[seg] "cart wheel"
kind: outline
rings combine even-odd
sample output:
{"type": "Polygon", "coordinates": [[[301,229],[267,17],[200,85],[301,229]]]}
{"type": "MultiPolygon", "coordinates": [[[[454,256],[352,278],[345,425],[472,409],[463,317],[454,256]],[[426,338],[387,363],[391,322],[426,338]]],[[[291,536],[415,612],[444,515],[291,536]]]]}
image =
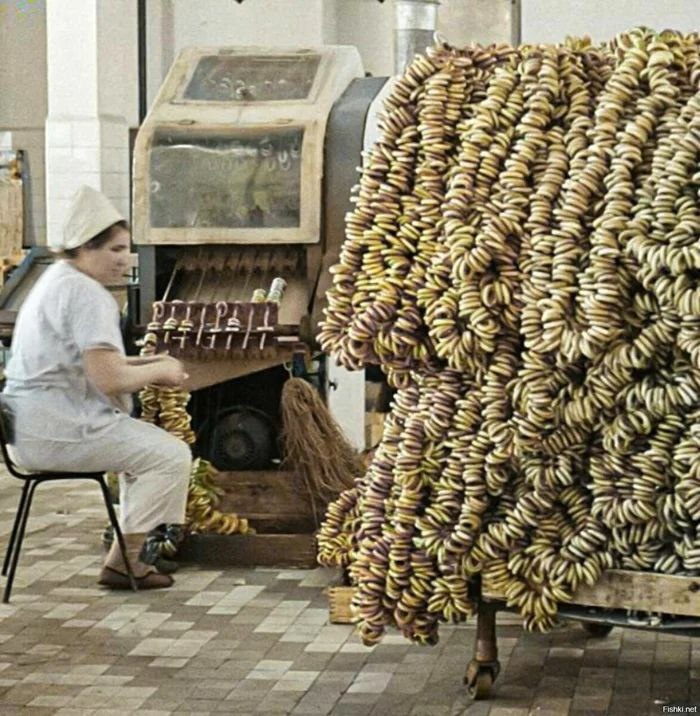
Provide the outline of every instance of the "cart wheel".
{"type": "Polygon", "coordinates": [[[500,668],[499,662],[481,663],[475,660],[469,662],[464,679],[467,689],[468,695],[474,700],[480,700],[488,698],[490,694],[492,686],[499,672],[500,668]]]}
{"type": "Polygon", "coordinates": [[[613,627],[612,625],[593,622],[581,622],[582,627],[588,636],[595,638],[604,638],[610,633],[613,627]]]}

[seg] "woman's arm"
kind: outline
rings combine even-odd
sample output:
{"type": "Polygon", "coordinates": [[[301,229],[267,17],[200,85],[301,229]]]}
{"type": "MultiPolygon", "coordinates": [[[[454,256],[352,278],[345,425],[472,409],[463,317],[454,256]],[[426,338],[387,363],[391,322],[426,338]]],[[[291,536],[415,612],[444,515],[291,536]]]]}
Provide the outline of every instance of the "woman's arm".
{"type": "Polygon", "coordinates": [[[128,358],[115,350],[99,348],[94,348],[83,351],[83,361],[87,377],[93,386],[108,396],[134,392],[149,384],[158,384],[171,387],[180,387],[187,377],[181,362],[169,356],[160,356],[158,360],[136,365],[129,363],[128,358]]]}
{"type": "Polygon", "coordinates": [[[152,363],[164,360],[168,360],[170,356],[163,354],[157,354],[159,355],[141,356],[125,356],[125,359],[128,365],[143,365],[152,363]]]}

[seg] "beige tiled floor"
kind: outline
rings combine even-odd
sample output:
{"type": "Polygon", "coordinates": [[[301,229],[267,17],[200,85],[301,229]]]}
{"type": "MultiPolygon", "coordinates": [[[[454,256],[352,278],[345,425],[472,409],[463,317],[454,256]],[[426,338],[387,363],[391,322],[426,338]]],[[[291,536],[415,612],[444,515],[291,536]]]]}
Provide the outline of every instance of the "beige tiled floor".
{"type": "MultiPolygon", "coordinates": [[[[429,649],[410,645],[397,633],[389,633],[380,645],[369,649],[361,645],[350,626],[329,624],[323,587],[338,575],[328,570],[294,570],[181,568],[172,590],[139,594],[108,592],[95,586],[100,560],[99,538],[106,519],[95,488],[41,486],[32,516],[11,604],[0,606],[0,714],[190,714],[318,714],[400,716],[548,714],[554,716],[593,714],[664,714],[663,707],[675,704],[700,705],[700,640],[615,629],[606,639],[588,639],[578,625],[568,624],[547,635],[524,634],[513,614],[499,614],[499,646],[502,669],[491,701],[471,703],[460,681],[473,650],[474,624],[442,628],[440,644],[429,649]]],[[[19,486],[3,473],[0,477],[0,536],[4,543],[16,508],[19,486]]]]}

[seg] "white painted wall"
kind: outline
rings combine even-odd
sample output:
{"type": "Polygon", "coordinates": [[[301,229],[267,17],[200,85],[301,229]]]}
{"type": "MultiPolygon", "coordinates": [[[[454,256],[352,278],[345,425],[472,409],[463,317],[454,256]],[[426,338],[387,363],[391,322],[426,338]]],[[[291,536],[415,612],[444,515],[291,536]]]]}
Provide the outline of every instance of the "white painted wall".
{"type": "Polygon", "coordinates": [[[393,73],[393,30],[394,14],[391,0],[380,4],[377,0],[340,0],[337,9],[337,44],[355,45],[359,50],[365,70],[375,76],[387,76],[393,73]]]}
{"type": "Polygon", "coordinates": [[[48,114],[55,116],[72,116],[76,114],[91,116],[98,114],[98,94],[97,90],[98,70],[97,60],[98,42],[96,29],[97,25],[97,5],[95,0],[70,0],[65,6],[53,0],[49,0],[47,17],[48,71],[48,114]]]}
{"type": "Polygon", "coordinates": [[[174,17],[172,0],[152,0],[146,4],[146,76],[147,110],[150,108],[174,60],[174,17]]]}
{"type": "Polygon", "coordinates": [[[321,7],[322,16],[321,17],[321,34],[325,44],[340,44],[337,39],[338,23],[338,10],[342,5],[344,0],[322,0],[321,7]]]}
{"type": "MultiPolygon", "coordinates": [[[[0,141],[2,145],[26,150],[30,175],[28,243],[45,243],[45,196],[44,121],[50,109],[52,115],[75,114],[76,97],[86,97],[80,85],[100,86],[98,94],[92,93],[84,109],[90,113],[123,117],[131,128],[137,125],[136,0],[34,0],[27,2],[0,0],[0,141]],[[47,68],[47,4],[62,13],[76,3],[88,14],[100,11],[95,27],[110,28],[98,36],[87,37],[64,23],[61,40],[65,62],[47,68]],[[86,48],[108,59],[110,66],[85,64],[83,75],[67,75],[61,68],[85,56],[86,48]],[[52,82],[51,105],[49,109],[47,85],[52,82]]],[[[393,67],[393,0],[380,3],[375,0],[246,0],[241,5],[231,0],[148,0],[148,100],[152,101],[179,48],[189,45],[263,44],[270,45],[348,44],[358,46],[365,69],[375,75],[390,75],[393,67]]],[[[522,40],[528,42],[561,42],[566,35],[591,35],[596,42],[612,38],[616,33],[642,23],[660,29],[667,27],[688,31],[700,29],[700,0],[566,0],[522,0],[522,40]]],[[[511,0],[442,0],[438,16],[438,30],[452,43],[508,41],[510,30],[507,8],[511,0]]]]}
{"type": "MultiPolygon", "coordinates": [[[[365,70],[376,76],[388,76],[393,73],[394,63],[393,59],[394,51],[393,44],[394,12],[393,3],[389,0],[381,4],[376,0],[337,0],[336,13],[336,30],[335,39],[330,37],[326,41],[357,46],[360,53],[365,70]]],[[[475,41],[484,44],[511,41],[511,19],[513,12],[511,0],[442,0],[438,10],[437,30],[451,45],[462,46],[475,41]]],[[[334,0],[324,0],[326,4],[334,0]]]]}
{"type": "Polygon", "coordinates": [[[0,127],[42,127],[46,113],[46,74],[44,69],[46,61],[46,15],[45,0],[41,0],[20,9],[20,3],[12,2],[0,2],[0,127]]]}
{"type": "Polygon", "coordinates": [[[247,0],[240,4],[231,0],[172,0],[174,15],[174,39],[176,51],[190,45],[218,46],[251,44],[267,46],[280,45],[314,45],[323,44],[323,0],[247,0]]]}
{"type": "Polygon", "coordinates": [[[439,8],[438,17],[438,30],[450,44],[460,47],[465,46],[473,42],[481,44],[502,43],[510,43],[512,39],[512,28],[513,4],[511,0],[443,0],[439,8]]]}
{"type": "Polygon", "coordinates": [[[45,0],[36,0],[32,3],[0,2],[0,147],[11,149],[22,149],[25,153],[25,201],[26,209],[25,242],[30,245],[44,242],[45,230],[45,215],[44,122],[47,110],[46,43],[46,11],[45,0]]]}
{"type": "Polygon", "coordinates": [[[338,40],[338,7],[351,0],[247,0],[240,4],[231,0],[149,0],[147,4],[147,94],[150,107],[176,56],[184,48],[190,46],[210,47],[251,45],[270,46],[313,46],[327,44],[344,44],[338,40]]]}
{"type": "MultiPolygon", "coordinates": [[[[354,45],[358,48],[366,71],[376,76],[388,76],[393,74],[394,7],[390,0],[380,4],[377,0],[337,0],[337,43],[354,45]]],[[[463,46],[471,42],[489,43],[511,41],[511,25],[512,5],[511,0],[442,0],[438,9],[437,31],[450,43],[457,46],[463,46]]]]}
{"type": "Polygon", "coordinates": [[[124,117],[129,127],[138,127],[138,70],[137,5],[136,0],[97,0],[98,14],[97,27],[101,28],[98,39],[98,108],[100,114],[124,117]]]}
{"type": "Polygon", "coordinates": [[[636,26],[644,25],[659,30],[670,28],[686,32],[700,30],[700,0],[566,0],[522,0],[522,42],[548,43],[561,42],[567,35],[578,36],[588,35],[597,42],[611,39],[618,33],[636,26]]]}

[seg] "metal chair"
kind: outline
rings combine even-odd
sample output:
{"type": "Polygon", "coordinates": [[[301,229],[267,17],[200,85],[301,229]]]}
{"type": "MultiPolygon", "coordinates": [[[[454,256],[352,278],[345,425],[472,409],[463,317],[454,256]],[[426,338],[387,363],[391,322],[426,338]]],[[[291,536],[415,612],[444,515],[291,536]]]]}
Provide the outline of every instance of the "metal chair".
{"type": "Polygon", "coordinates": [[[71,480],[95,480],[100,486],[110,522],[114,530],[126,566],[132,589],[136,591],[137,587],[127,555],[125,541],[117,520],[110,493],[103,472],[39,472],[31,473],[21,471],[10,457],[7,446],[13,442],[13,414],[9,407],[0,398],[0,447],[6,467],[13,476],[24,482],[18,507],[3,564],[2,575],[7,577],[3,597],[3,603],[8,603],[10,596],[32,500],[37,486],[43,482],[71,480]]]}

